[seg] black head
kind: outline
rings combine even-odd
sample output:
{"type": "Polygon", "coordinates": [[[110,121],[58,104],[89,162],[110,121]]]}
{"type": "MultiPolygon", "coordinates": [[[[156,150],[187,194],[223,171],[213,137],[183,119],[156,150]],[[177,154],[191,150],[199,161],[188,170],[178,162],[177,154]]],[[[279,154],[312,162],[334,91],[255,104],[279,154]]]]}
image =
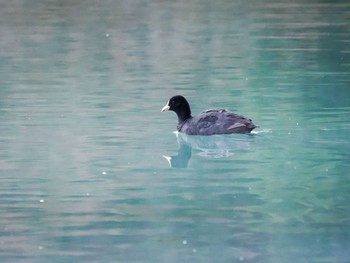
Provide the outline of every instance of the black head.
{"type": "Polygon", "coordinates": [[[177,95],[169,99],[168,103],[163,107],[161,111],[163,112],[168,110],[173,111],[176,113],[180,121],[183,121],[191,117],[191,112],[189,104],[186,99],[182,96],[181,95],[177,95]]]}

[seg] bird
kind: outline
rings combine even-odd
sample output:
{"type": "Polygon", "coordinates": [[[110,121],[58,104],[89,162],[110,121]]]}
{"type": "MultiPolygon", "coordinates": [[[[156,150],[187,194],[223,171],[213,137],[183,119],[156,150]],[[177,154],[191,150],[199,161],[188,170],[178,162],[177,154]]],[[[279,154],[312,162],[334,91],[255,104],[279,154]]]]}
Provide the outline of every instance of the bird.
{"type": "Polygon", "coordinates": [[[192,116],[190,106],[185,97],[181,95],[177,95],[170,98],[165,106],[161,110],[161,112],[168,111],[173,111],[177,114],[178,120],[177,131],[190,135],[202,135],[204,136],[222,134],[235,134],[233,133],[245,134],[250,133],[253,129],[257,127],[252,121],[251,119],[248,119],[241,115],[231,112],[226,109],[210,109],[202,112],[196,116],[192,116]]]}

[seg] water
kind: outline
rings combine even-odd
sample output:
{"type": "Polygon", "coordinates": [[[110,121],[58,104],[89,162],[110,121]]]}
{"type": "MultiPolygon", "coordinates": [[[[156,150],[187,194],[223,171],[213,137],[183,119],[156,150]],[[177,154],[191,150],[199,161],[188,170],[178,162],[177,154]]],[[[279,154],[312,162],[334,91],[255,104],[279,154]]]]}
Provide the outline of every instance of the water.
{"type": "Polygon", "coordinates": [[[0,262],[347,262],[350,255],[350,172],[349,154],[350,104],[350,3],[346,1],[297,1],[285,3],[278,1],[131,1],[17,1],[2,1],[0,11],[0,182],[0,262]],[[190,102],[194,114],[208,108],[224,107],[253,119],[259,127],[254,134],[192,138],[175,134],[176,118],[174,112],[159,113],[167,100],[174,94],[184,94],[190,102]],[[163,156],[173,156],[172,168],[163,156]]]}

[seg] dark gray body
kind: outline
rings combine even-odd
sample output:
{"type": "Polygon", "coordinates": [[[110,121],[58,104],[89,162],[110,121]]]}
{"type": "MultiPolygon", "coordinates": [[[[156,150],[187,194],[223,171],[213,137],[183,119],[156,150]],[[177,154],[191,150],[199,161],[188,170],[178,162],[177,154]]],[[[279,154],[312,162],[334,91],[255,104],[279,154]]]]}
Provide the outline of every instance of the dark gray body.
{"type": "Polygon", "coordinates": [[[246,118],[242,116],[231,112],[225,109],[211,109],[205,111],[194,117],[191,117],[183,121],[179,120],[178,126],[177,128],[179,132],[185,133],[189,135],[211,135],[218,134],[249,133],[256,127],[251,120],[246,118]]]}

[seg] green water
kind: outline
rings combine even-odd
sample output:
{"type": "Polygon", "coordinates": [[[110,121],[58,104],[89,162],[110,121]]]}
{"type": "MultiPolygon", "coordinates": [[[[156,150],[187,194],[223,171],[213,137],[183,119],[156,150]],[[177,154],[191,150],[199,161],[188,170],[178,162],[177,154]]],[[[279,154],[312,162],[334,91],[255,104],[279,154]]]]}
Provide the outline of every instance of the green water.
{"type": "Polygon", "coordinates": [[[346,1],[227,1],[32,1],[17,0],[0,2],[0,262],[306,262],[348,262],[350,255],[350,138],[350,3],[346,1]],[[252,135],[198,137],[176,136],[176,116],[173,112],[160,113],[170,96],[180,94],[187,97],[195,114],[208,108],[224,107],[249,117],[259,126],[252,135]],[[162,155],[174,157],[172,167],[162,155]]]}

